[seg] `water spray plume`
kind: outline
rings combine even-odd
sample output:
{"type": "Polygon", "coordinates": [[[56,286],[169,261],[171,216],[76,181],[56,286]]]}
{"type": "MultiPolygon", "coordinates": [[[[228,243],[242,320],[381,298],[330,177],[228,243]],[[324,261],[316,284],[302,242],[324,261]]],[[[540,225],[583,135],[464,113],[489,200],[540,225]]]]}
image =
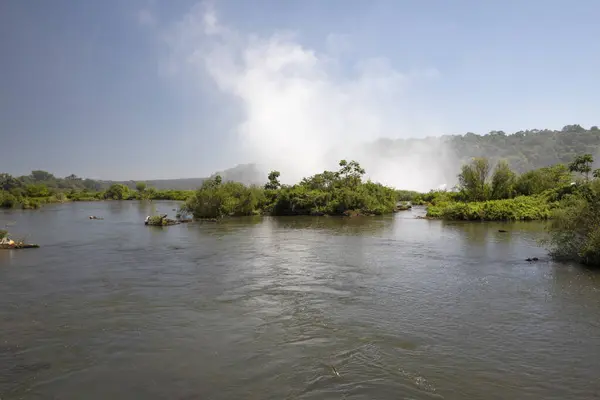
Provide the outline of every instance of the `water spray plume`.
{"type": "Polygon", "coordinates": [[[377,141],[383,138],[397,139],[440,133],[438,129],[414,118],[416,113],[407,100],[412,86],[435,75],[429,69],[423,73],[403,74],[394,69],[385,58],[357,60],[351,73],[342,73],[339,60],[332,55],[340,52],[321,53],[301,45],[292,33],[276,32],[267,37],[241,33],[221,23],[215,10],[208,2],[194,7],[178,25],[174,32],[173,51],[178,61],[192,66],[197,72],[208,75],[219,90],[231,96],[232,106],[241,107],[243,118],[236,122],[237,142],[245,162],[257,162],[264,170],[280,170],[282,183],[291,183],[326,169],[336,169],[339,159],[356,159],[366,170],[369,178],[398,188],[428,190],[446,181],[448,168],[453,159],[443,141],[435,140],[424,142],[397,140],[377,141]]]}

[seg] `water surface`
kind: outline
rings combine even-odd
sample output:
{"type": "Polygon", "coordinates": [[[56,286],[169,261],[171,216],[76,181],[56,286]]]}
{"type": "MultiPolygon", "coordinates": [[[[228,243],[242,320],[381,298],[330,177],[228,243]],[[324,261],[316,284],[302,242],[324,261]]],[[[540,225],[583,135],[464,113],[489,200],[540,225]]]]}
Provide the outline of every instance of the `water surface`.
{"type": "Polygon", "coordinates": [[[600,275],[584,268],[551,262],[536,242],[542,233],[540,224],[448,223],[415,219],[418,209],[387,217],[347,219],[331,218],[242,218],[219,223],[200,223],[161,228],[143,226],[144,217],[161,211],[173,215],[176,203],[107,202],[54,205],[35,211],[5,211],[0,214],[0,224],[10,223],[15,236],[30,233],[30,240],[43,245],[39,250],[0,251],[0,399],[13,399],[551,399],[588,399],[600,397],[600,275]],[[537,263],[524,262],[526,257],[540,257],[537,263]],[[88,220],[88,215],[99,215],[105,220],[88,220]]]}

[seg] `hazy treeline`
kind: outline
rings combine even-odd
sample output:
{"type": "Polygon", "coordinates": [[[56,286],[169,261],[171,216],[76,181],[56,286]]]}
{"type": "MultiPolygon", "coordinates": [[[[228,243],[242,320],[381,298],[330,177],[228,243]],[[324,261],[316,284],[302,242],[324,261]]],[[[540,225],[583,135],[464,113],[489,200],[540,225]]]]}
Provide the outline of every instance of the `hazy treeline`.
{"type": "Polygon", "coordinates": [[[37,170],[26,176],[14,177],[5,173],[0,173],[0,206],[5,208],[18,207],[26,209],[37,208],[43,204],[70,201],[92,201],[109,199],[114,200],[148,199],[177,200],[185,200],[194,192],[190,191],[166,190],[158,190],[149,186],[144,182],[133,183],[133,187],[120,183],[113,183],[109,185],[90,179],[85,179],[72,175],[62,178],[57,177],[46,171],[37,170]]]}
{"type": "Polygon", "coordinates": [[[501,131],[492,131],[487,134],[481,135],[469,132],[463,135],[446,135],[439,137],[420,139],[380,139],[372,145],[372,151],[387,157],[400,157],[407,153],[412,152],[419,143],[433,147],[440,143],[446,144],[448,149],[457,159],[454,168],[458,168],[472,158],[477,157],[489,159],[493,164],[500,160],[505,160],[514,171],[520,173],[550,165],[561,164],[567,164],[579,154],[591,154],[598,157],[600,150],[600,130],[596,125],[586,129],[579,124],[564,126],[561,130],[533,129],[515,132],[511,134],[501,131]]]}

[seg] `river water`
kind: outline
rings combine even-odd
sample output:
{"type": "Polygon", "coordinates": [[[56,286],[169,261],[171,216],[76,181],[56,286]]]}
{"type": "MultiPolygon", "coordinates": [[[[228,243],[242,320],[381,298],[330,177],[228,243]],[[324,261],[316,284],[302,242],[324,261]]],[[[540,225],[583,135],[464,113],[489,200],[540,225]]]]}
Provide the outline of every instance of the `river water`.
{"type": "Polygon", "coordinates": [[[600,274],[577,266],[552,263],[536,242],[542,235],[541,224],[448,223],[416,219],[419,209],[385,217],[345,219],[335,218],[245,218],[216,223],[197,223],[161,228],[143,226],[143,218],[154,211],[174,213],[175,203],[104,202],[54,205],[35,211],[1,211],[0,224],[8,223],[13,235],[30,234],[29,240],[41,244],[40,250],[0,251],[0,399],[523,399],[591,399],[600,397],[600,274]],[[528,264],[526,257],[540,257],[540,261],[528,264]],[[100,215],[104,220],[88,220],[88,215],[100,215]]]}

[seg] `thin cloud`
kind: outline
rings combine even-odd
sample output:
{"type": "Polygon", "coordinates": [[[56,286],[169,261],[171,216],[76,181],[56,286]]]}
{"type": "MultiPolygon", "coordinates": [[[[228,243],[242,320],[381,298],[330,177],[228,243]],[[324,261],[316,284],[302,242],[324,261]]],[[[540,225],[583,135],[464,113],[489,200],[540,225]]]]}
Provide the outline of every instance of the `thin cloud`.
{"type": "Polygon", "coordinates": [[[146,26],[154,26],[157,24],[157,20],[155,15],[151,10],[147,9],[142,9],[137,12],[137,21],[139,25],[146,26]]]}
{"type": "Polygon", "coordinates": [[[381,138],[400,138],[442,133],[440,128],[431,123],[432,116],[412,105],[410,93],[420,81],[440,78],[440,73],[434,68],[404,72],[398,71],[386,57],[357,60],[350,72],[340,73],[339,52],[350,50],[350,44],[345,35],[332,34],[327,37],[330,52],[320,53],[300,43],[293,32],[273,32],[269,37],[243,33],[223,24],[211,3],[199,3],[165,34],[164,38],[170,49],[170,56],[166,64],[171,72],[188,74],[191,80],[207,75],[221,92],[231,96],[231,107],[242,107],[243,119],[236,121],[239,149],[248,161],[257,161],[266,168],[281,170],[283,182],[293,182],[322,170],[336,168],[337,160],[356,158],[365,167],[372,178],[391,185],[421,189],[438,186],[442,181],[445,167],[440,164],[440,154],[447,154],[440,141],[428,148],[400,149],[407,157],[383,156],[377,146],[365,146],[381,138]]]}

